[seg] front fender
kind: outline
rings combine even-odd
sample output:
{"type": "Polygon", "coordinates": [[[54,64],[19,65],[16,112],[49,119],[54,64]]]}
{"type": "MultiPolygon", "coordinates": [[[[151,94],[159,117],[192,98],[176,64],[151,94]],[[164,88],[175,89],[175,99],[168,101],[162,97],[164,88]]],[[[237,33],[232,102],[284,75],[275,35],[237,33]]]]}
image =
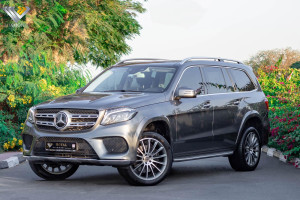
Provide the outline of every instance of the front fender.
{"type": "MultiPolygon", "coordinates": [[[[146,128],[146,126],[153,122],[158,121],[163,121],[168,125],[170,133],[170,135],[172,135],[171,130],[172,132],[171,127],[169,119],[165,116],[157,116],[159,117],[155,116],[151,117],[152,116],[148,116],[144,118],[143,118],[139,125],[135,134],[135,138],[137,138],[136,143],[136,149],[138,146],[138,144],[144,129],[146,128]]],[[[171,144],[172,142],[172,136],[171,138],[171,144]]]]}

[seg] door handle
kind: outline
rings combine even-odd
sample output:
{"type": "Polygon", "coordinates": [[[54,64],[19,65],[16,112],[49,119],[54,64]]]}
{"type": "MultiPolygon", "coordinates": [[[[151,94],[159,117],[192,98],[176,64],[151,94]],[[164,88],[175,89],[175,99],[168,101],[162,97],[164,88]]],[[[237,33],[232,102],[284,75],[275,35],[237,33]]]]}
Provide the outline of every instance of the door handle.
{"type": "Polygon", "coordinates": [[[210,101],[206,102],[203,106],[203,108],[205,108],[206,109],[211,107],[210,101]]]}
{"type": "Polygon", "coordinates": [[[233,103],[235,105],[239,105],[240,101],[241,100],[238,100],[233,103]]]}

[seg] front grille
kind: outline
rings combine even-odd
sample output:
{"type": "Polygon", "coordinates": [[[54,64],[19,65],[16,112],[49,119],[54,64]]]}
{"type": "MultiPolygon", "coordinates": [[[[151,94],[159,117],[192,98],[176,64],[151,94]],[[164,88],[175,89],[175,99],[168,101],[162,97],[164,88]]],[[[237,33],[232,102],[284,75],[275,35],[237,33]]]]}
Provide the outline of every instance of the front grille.
{"type": "Polygon", "coordinates": [[[124,153],[128,151],[128,147],[127,143],[124,138],[120,137],[108,137],[103,139],[103,142],[108,153],[116,154],[119,153],[124,153]]]}
{"type": "Polygon", "coordinates": [[[100,159],[92,148],[84,139],[76,138],[69,138],[49,137],[42,137],[37,140],[34,146],[33,154],[36,156],[54,157],[69,158],[74,158],[93,159],[100,159]],[[77,150],[75,151],[66,151],[62,152],[56,151],[46,151],[45,148],[46,142],[65,142],[76,143],[77,145],[77,150]]]}
{"type": "Polygon", "coordinates": [[[98,114],[98,110],[81,109],[37,109],[37,113],[57,113],[63,110],[67,110],[69,112],[74,114],[78,113],[87,114],[98,114]]]}
{"type": "Polygon", "coordinates": [[[94,127],[99,117],[99,111],[97,110],[81,109],[37,109],[35,116],[35,123],[37,128],[41,130],[59,132],[57,131],[69,132],[82,131],[86,131],[94,127]],[[65,112],[67,114],[69,122],[67,126],[63,128],[59,129],[59,127],[56,123],[56,119],[57,113],[61,112],[61,111],[65,112]]]}

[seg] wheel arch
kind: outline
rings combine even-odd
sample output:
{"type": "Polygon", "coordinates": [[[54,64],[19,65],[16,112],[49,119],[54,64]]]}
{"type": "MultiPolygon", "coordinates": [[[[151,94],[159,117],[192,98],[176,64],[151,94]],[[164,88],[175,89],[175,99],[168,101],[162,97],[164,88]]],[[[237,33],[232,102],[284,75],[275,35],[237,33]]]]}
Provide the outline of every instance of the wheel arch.
{"type": "Polygon", "coordinates": [[[261,117],[257,111],[250,111],[246,113],[243,119],[239,129],[238,134],[236,141],[236,145],[240,141],[243,135],[242,133],[246,127],[250,126],[251,125],[257,129],[259,133],[260,140],[261,144],[264,137],[263,136],[263,121],[261,117]]]}
{"type": "Polygon", "coordinates": [[[172,132],[171,127],[169,119],[165,116],[161,116],[157,117],[149,118],[146,119],[144,118],[141,123],[141,125],[138,130],[137,133],[137,140],[136,147],[138,144],[138,142],[143,132],[153,132],[156,130],[160,130],[157,133],[161,135],[169,142],[170,146],[172,146],[172,139],[171,134],[172,136],[171,130],[172,132]],[[157,129],[153,129],[153,127],[155,128],[157,129]]]}

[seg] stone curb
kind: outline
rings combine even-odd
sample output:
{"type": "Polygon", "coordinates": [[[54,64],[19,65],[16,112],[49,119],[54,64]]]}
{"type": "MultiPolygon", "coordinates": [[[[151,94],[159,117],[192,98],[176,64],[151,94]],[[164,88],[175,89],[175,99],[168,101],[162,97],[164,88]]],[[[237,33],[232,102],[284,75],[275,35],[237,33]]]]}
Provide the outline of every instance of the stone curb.
{"type": "MultiPolygon", "coordinates": [[[[271,157],[275,157],[279,159],[281,161],[287,163],[287,159],[285,157],[282,153],[281,151],[277,150],[274,148],[270,148],[266,146],[263,146],[262,149],[263,152],[267,153],[267,155],[271,157]]],[[[291,163],[296,163],[294,164],[295,168],[296,168],[300,169],[300,159],[298,158],[291,160],[291,163]]]]}
{"type": "Polygon", "coordinates": [[[13,156],[5,160],[0,161],[0,169],[10,168],[18,165],[21,163],[25,162],[26,160],[23,156],[23,155],[21,152],[20,154],[13,156]]]}

